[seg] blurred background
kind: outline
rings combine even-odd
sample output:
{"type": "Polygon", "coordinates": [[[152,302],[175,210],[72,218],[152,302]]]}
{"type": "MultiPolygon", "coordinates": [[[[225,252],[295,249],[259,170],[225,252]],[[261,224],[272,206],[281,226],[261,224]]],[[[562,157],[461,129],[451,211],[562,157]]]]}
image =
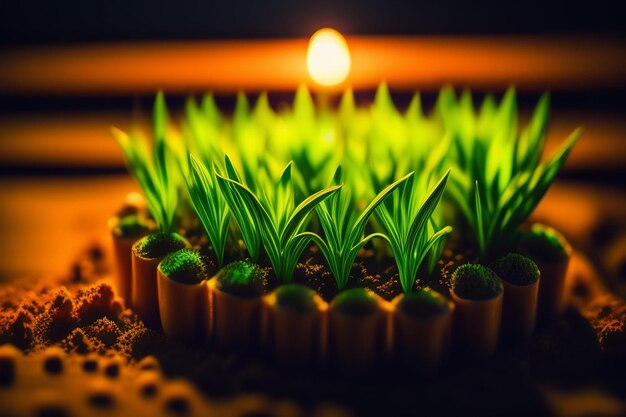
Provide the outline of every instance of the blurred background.
{"type": "Polygon", "coordinates": [[[316,88],[306,73],[305,58],[308,37],[320,27],[333,27],[346,35],[352,56],[352,73],[339,89],[352,85],[361,104],[371,101],[376,84],[387,80],[397,105],[405,106],[414,91],[422,91],[426,109],[431,107],[442,84],[471,89],[480,98],[485,92],[500,94],[510,85],[517,86],[522,114],[527,116],[543,91],[551,92],[552,114],[548,153],[579,125],[586,129],[561,176],[535,215],[561,229],[577,246],[591,253],[615,289],[626,283],[626,197],[623,183],[626,171],[626,46],[622,15],[612,2],[598,1],[582,3],[541,1],[501,2],[446,0],[417,2],[405,0],[263,1],[111,1],[103,2],[26,0],[0,3],[0,269],[0,280],[36,275],[65,273],[76,253],[106,232],[106,221],[128,192],[137,189],[125,170],[121,154],[109,133],[112,124],[126,130],[134,119],[148,114],[155,91],[163,89],[173,112],[180,111],[186,95],[214,91],[223,109],[233,108],[235,94],[241,89],[254,95],[268,89],[273,105],[289,100],[301,82],[316,88]]]}

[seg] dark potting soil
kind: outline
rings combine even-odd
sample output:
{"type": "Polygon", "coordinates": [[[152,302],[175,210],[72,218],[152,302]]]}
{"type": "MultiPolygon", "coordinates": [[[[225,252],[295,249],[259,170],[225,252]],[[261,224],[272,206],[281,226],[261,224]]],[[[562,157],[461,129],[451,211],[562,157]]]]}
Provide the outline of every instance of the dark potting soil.
{"type": "MultiPolygon", "coordinates": [[[[369,288],[384,299],[388,301],[403,293],[396,264],[392,257],[384,256],[377,256],[373,249],[366,247],[359,252],[353,266],[345,289],[361,287],[369,288]]],[[[324,258],[316,246],[311,246],[303,255],[296,268],[293,281],[307,286],[318,292],[326,302],[330,302],[339,291],[336,282],[329,269],[324,258]]],[[[445,295],[449,295],[449,284],[452,273],[458,266],[471,261],[475,262],[472,252],[460,246],[459,242],[451,240],[442,254],[441,258],[432,273],[424,271],[418,275],[415,284],[415,289],[429,287],[445,295]]]]}
{"type": "MultiPolygon", "coordinates": [[[[373,252],[369,250],[362,250],[353,265],[347,284],[346,289],[361,287],[369,288],[383,298],[389,301],[402,292],[401,284],[398,280],[397,269],[393,260],[386,258],[378,260],[374,257],[373,252]]],[[[311,247],[304,255],[302,261],[298,263],[293,281],[308,286],[317,292],[325,301],[330,302],[339,291],[336,282],[319,250],[315,247],[311,247]]]]}

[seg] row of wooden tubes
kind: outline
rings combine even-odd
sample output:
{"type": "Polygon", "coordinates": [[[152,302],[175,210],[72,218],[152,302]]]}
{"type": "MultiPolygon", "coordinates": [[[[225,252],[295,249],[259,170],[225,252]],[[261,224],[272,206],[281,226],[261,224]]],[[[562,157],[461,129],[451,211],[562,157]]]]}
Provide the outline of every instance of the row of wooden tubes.
{"type": "Polygon", "coordinates": [[[277,304],[274,292],[253,299],[229,294],[216,287],[216,277],[195,285],[183,284],[169,279],[157,268],[162,258],[147,259],[139,256],[131,249],[136,239],[114,237],[113,244],[117,269],[115,282],[116,290],[149,326],[162,330],[167,337],[187,343],[209,343],[219,350],[260,350],[289,366],[317,366],[324,364],[346,372],[365,372],[391,360],[403,366],[430,373],[437,371],[448,351],[472,359],[488,357],[494,352],[500,340],[519,341],[534,333],[538,311],[542,323],[551,320],[562,311],[567,262],[556,264],[538,264],[541,274],[540,280],[526,286],[512,285],[503,280],[504,293],[487,300],[471,300],[460,298],[452,291],[448,312],[426,319],[411,316],[396,308],[403,294],[388,302],[377,296],[378,308],[374,315],[348,315],[316,296],[316,310],[303,315],[282,309],[277,304]]]}

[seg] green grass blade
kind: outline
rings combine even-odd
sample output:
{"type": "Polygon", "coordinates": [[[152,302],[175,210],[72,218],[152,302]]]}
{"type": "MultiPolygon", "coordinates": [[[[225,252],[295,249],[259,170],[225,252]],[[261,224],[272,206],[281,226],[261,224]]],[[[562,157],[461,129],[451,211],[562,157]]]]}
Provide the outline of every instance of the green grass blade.
{"type": "Polygon", "coordinates": [[[354,241],[359,238],[362,234],[366,224],[369,218],[375,210],[393,191],[410,178],[414,176],[414,172],[411,172],[383,189],[369,204],[361,213],[353,225],[350,236],[350,240],[354,241]]]}
{"type": "Polygon", "coordinates": [[[475,224],[479,248],[480,252],[484,253],[486,245],[483,220],[483,206],[479,186],[476,180],[475,187],[475,211],[474,215],[476,220],[475,224]]]}
{"type": "Polygon", "coordinates": [[[419,235],[424,229],[429,219],[439,203],[443,194],[450,171],[449,169],[435,186],[426,199],[426,200],[420,208],[417,215],[412,222],[408,234],[408,242],[417,242],[419,239],[419,235]]]}
{"type": "Polygon", "coordinates": [[[343,185],[338,185],[329,187],[323,190],[319,191],[308,197],[295,208],[288,221],[282,235],[282,243],[285,244],[289,238],[293,236],[312,209],[322,201],[338,191],[343,185]]]}

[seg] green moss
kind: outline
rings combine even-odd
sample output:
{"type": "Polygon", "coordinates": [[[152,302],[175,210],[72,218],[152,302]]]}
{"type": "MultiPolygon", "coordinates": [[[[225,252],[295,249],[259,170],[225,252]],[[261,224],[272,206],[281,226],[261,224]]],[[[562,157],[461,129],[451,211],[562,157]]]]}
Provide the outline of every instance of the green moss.
{"type": "Polygon", "coordinates": [[[206,279],[206,272],[204,263],[199,252],[188,249],[181,249],[181,250],[168,254],[159,265],[159,268],[164,275],[175,281],[185,284],[195,285],[206,279]]]}
{"type": "Polygon", "coordinates": [[[146,236],[139,241],[134,247],[135,254],[142,257],[152,259],[157,258],[161,258],[170,253],[180,250],[189,246],[188,242],[181,236],[177,233],[171,233],[157,232],[146,236]]]}
{"type": "Polygon", "coordinates": [[[119,218],[113,229],[113,234],[118,237],[139,237],[145,235],[151,231],[151,224],[142,216],[135,214],[129,214],[119,218]]]}
{"type": "Polygon", "coordinates": [[[247,261],[236,261],[227,265],[221,270],[216,279],[216,285],[220,290],[230,294],[246,297],[256,297],[263,293],[264,289],[264,283],[265,273],[257,264],[247,261]]]}
{"type": "Polygon", "coordinates": [[[378,310],[378,301],[375,294],[371,290],[363,288],[356,288],[343,291],[334,298],[332,302],[333,305],[337,310],[349,315],[356,315],[363,316],[372,314],[378,310]]]}
{"type": "Polygon", "coordinates": [[[463,264],[454,273],[452,277],[452,288],[456,295],[464,299],[479,300],[483,300],[492,298],[502,293],[503,289],[502,283],[499,277],[490,269],[482,265],[476,264],[463,264]]]}
{"type": "Polygon", "coordinates": [[[420,318],[428,318],[443,314],[450,310],[447,298],[437,292],[427,288],[416,291],[405,294],[397,306],[398,309],[409,315],[420,318]]]}
{"type": "Polygon", "coordinates": [[[516,253],[510,253],[507,255],[497,260],[490,265],[490,268],[503,280],[514,285],[528,285],[536,282],[539,278],[540,273],[536,264],[529,258],[516,253]]]}
{"type": "Polygon", "coordinates": [[[282,309],[290,311],[299,314],[307,314],[316,310],[316,292],[307,286],[299,284],[287,284],[278,287],[275,293],[277,305],[282,309]]]}
{"type": "Polygon", "coordinates": [[[564,236],[553,228],[540,224],[534,224],[531,229],[523,234],[520,244],[520,248],[532,258],[538,261],[548,263],[557,263],[565,261],[568,257],[568,249],[569,245],[564,236]]]}

